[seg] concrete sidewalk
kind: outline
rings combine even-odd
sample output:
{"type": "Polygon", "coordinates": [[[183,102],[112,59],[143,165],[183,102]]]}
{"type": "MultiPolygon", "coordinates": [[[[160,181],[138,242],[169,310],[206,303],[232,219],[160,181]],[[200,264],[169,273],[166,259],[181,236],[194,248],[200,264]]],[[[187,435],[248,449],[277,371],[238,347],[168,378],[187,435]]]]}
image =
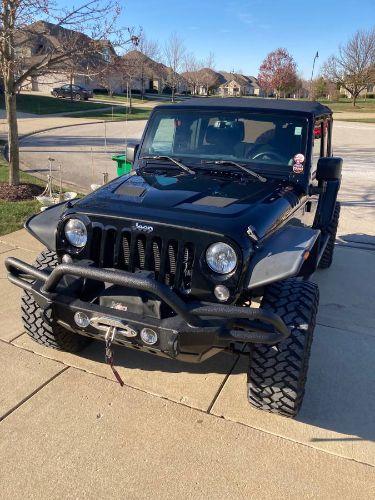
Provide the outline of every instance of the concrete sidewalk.
{"type": "MultiPolygon", "coordinates": [[[[6,280],[4,267],[0,264],[0,361],[2,368],[2,389],[0,399],[0,473],[3,498],[229,498],[346,498],[367,499],[375,496],[375,395],[374,391],[375,329],[374,293],[375,289],[375,252],[341,244],[336,247],[335,262],[330,270],[317,272],[314,278],[320,285],[321,300],[304,405],[298,419],[294,421],[254,410],[246,402],[246,360],[224,354],[198,366],[174,362],[119,348],[115,351],[115,361],[126,384],[122,389],[114,380],[111,370],[103,363],[104,345],[94,342],[79,356],[46,349],[33,342],[24,332],[19,317],[19,291],[6,280]]],[[[11,255],[32,261],[40,250],[40,245],[23,230],[0,238],[0,261],[11,255]]]]}

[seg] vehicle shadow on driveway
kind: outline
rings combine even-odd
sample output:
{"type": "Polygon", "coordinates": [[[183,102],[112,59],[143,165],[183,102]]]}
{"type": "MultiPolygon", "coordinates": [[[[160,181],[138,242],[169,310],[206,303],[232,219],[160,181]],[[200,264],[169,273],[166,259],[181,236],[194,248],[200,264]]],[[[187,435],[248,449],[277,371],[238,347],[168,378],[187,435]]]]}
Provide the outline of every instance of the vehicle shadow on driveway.
{"type": "Polygon", "coordinates": [[[338,237],[340,244],[345,245],[349,245],[353,243],[358,244],[368,245],[370,250],[371,250],[371,246],[375,248],[375,236],[373,235],[366,234],[362,233],[350,233],[352,234],[347,234],[338,236],[338,237]]]}

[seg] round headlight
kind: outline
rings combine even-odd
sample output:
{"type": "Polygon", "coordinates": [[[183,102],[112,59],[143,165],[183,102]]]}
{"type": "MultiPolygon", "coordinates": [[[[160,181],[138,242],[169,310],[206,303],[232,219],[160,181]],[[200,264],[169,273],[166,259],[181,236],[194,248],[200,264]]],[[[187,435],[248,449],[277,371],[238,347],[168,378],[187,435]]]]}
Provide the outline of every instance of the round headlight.
{"type": "Polygon", "coordinates": [[[223,242],[219,242],[211,245],[206,252],[206,259],[207,263],[212,270],[218,273],[223,274],[227,274],[233,271],[237,264],[237,256],[235,250],[229,245],[223,242]]]}
{"type": "Polygon", "coordinates": [[[86,245],[87,241],[87,230],[85,224],[81,220],[77,219],[70,219],[66,224],[64,229],[65,235],[70,244],[78,248],[82,248],[86,245]]]}

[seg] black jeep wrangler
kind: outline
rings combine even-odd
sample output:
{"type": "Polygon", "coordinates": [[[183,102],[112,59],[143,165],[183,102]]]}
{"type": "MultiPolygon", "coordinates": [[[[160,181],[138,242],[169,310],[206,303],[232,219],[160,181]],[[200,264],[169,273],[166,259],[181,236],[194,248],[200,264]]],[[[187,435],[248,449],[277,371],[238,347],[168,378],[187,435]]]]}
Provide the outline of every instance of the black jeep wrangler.
{"type": "Polygon", "coordinates": [[[318,267],[327,268],[331,264],[340,209],[337,199],[341,177],[342,159],[332,156],[332,114],[330,109],[316,102],[263,99],[190,99],[184,103],[155,107],[139,144],[127,146],[127,160],[133,163],[133,172],[116,179],[80,200],[57,205],[30,219],[25,227],[46,246],[33,267],[11,256],[6,261],[10,281],[24,289],[21,307],[25,327],[31,338],[44,345],[72,352],[78,351],[92,338],[106,341],[107,360],[111,363],[111,343],[182,361],[200,362],[220,351],[240,352],[249,358],[247,398],[252,406],[291,417],[296,415],[302,402],[319,296],[318,287],[308,279],[318,267]]]}

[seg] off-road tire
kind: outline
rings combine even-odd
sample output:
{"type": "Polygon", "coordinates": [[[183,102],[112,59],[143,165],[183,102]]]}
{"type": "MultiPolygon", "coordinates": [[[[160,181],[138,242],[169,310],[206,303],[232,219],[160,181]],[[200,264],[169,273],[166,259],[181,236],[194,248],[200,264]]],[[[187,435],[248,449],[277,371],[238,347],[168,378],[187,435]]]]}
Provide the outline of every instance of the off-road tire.
{"type": "Polygon", "coordinates": [[[334,251],[336,236],[339,220],[341,207],[339,202],[336,202],[333,216],[330,224],[328,228],[329,238],[328,242],[320,261],[318,268],[325,269],[330,267],[332,263],[334,251]]]}
{"type": "Polygon", "coordinates": [[[258,344],[251,346],[247,383],[249,403],[256,408],[288,417],[296,416],[301,406],[304,396],[306,379],[319,299],[319,291],[317,285],[313,283],[292,278],[275,284],[269,285],[266,289],[260,306],[280,316],[291,331],[291,335],[285,340],[273,346],[258,344]]]}
{"type": "MultiPolygon", "coordinates": [[[[21,298],[21,310],[23,323],[26,331],[31,338],[38,343],[44,346],[53,348],[58,350],[62,350],[74,353],[79,351],[90,341],[86,338],[68,331],[57,324],[50,324],[43,318],[42,310],[36,302],[30,292],[25,291],[21,298]]],[[[54,268],[58,263],[56,253],[45,249],[36,259],[34,266],[39,269],[54,268]]]]}

